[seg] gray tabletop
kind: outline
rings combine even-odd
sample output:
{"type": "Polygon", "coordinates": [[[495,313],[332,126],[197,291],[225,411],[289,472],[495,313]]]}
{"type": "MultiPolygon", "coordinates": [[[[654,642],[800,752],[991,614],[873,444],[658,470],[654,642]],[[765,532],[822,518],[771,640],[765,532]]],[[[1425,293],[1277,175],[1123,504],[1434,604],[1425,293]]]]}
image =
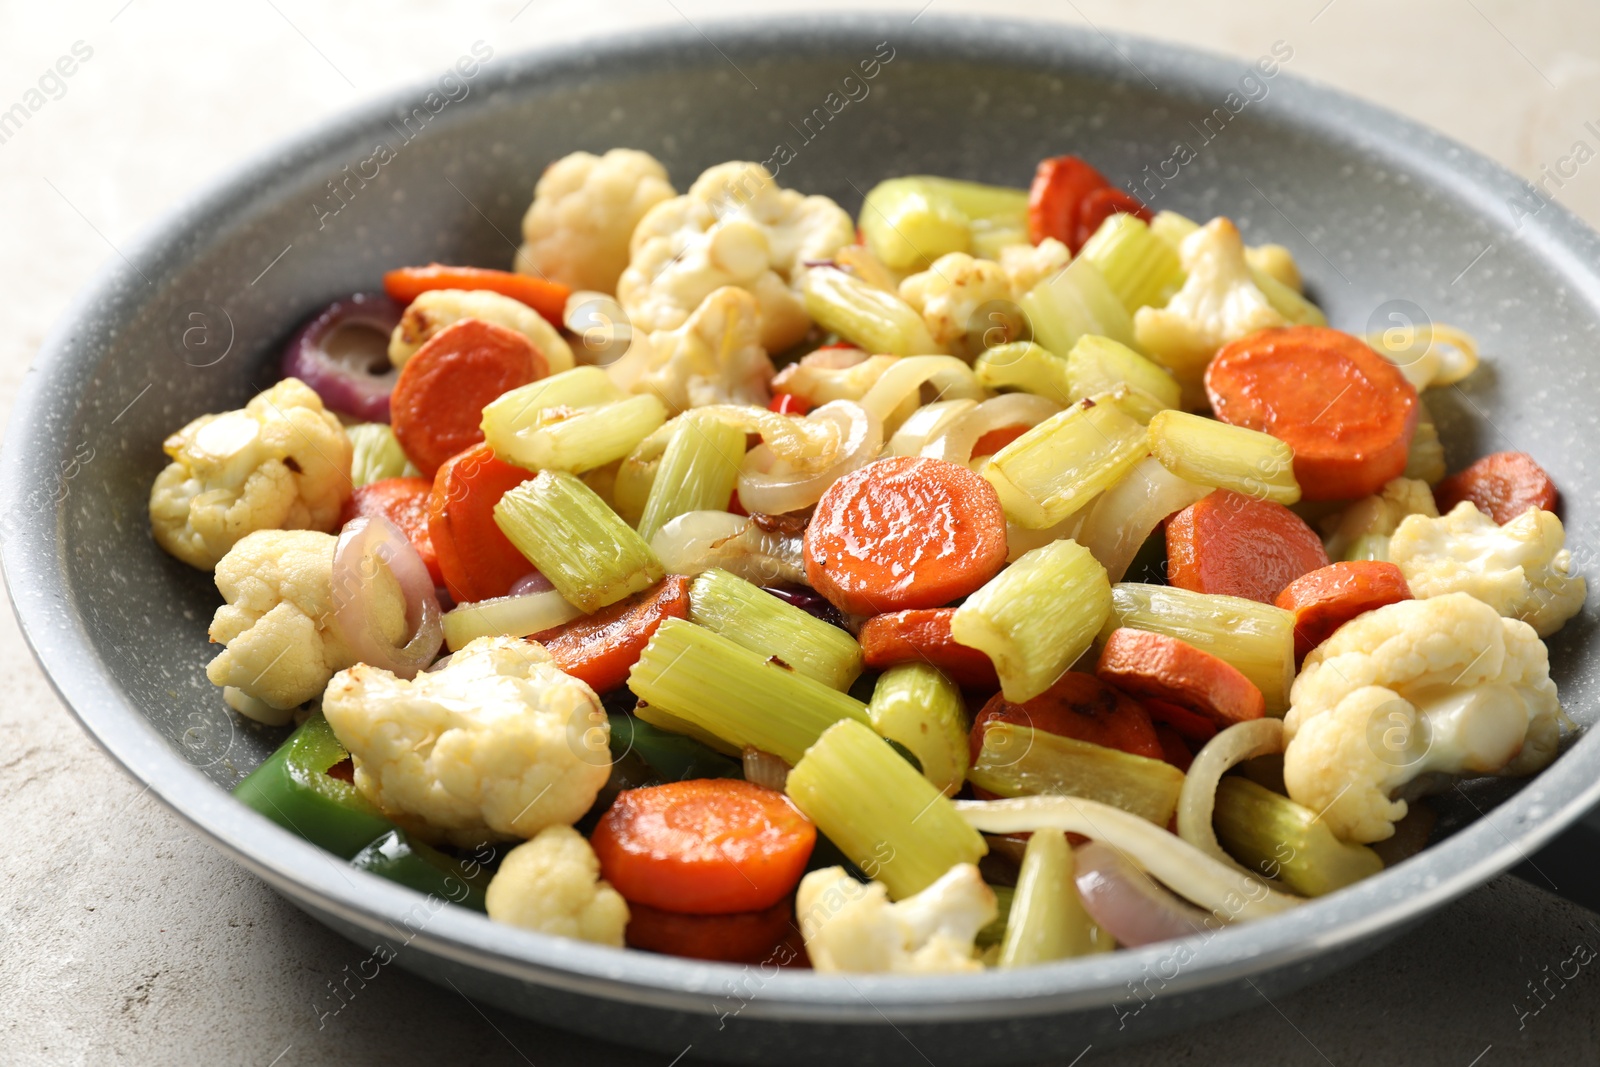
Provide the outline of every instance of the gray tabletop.
{"type": "MultiPolygon", "coordinates": [[[[363,984],[344,981],[366,952],[319,926],[212,850],[98,752],[52,695],[5,612],[0,615],[0,824],[10,832],[0,855],[0,1063],[204,1062],[279,1065],[351,1063],[637,1063],[666,1067],[665,1060],[532,1026],[388,967],[363,984]]],[[[501,52],[643,23],[709,20],[750,7],[730,0],[503,0],[449,9],[420,0],[322,6],[307,0],[243,0],[224,6],[188,0],[113,0],[53,5],[0,2],[0,112],[38,86],[42,101],[19,130],[0,130],[0,202],[6,205],[0,292],[8,314],[0,338],[0,409],[6,410],[46,329],[97,267],[183,193],[276,138],[433,68],[479,38],[501,52]],[[45,77],[61,56],[87,52],[70,78],[45,77]]],[[[1177,0],[1012,0],[990,3],[933,0],[940,10],[979,9],[1142,33],[1247,56],[1280,39],[1294,45],[1293,73],[1329,82],[1430,123],[1511,166],[1591,221],[1600,221],[1600,169],[1571,163],[1575,141],[1600,146],[1600,64],[1600,7],[1591,0],[1412,0],[1243,0],[1194,6],[1177,0]]],[[[1442,910],[1379,954],[1327,981],[1202,1028],[1121,1049],[1061,1049],[1060,1063],[1426,1064],[1595,1063],[1600,1055],[1600,916],[1516,878],[1502,877],[1442,910]]],[[[805,10],[858,8],[857,0],[811,0],[805,10]]],[[[906,1048],[906,1062],[939,1062],[938,1050],[906,1048]]],[[[915,17],[926,1],[877,2],[915,17]]],[[[688,1049],[685,1065],[717,1049],[688,1049]]]]}

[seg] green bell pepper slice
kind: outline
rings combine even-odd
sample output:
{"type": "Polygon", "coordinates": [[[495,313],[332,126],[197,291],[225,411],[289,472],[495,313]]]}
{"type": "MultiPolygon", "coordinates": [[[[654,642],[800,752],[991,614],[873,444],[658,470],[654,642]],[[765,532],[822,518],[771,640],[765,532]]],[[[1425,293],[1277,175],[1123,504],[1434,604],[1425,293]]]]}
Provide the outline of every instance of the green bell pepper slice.
{"type": "Polygon", "coordinates": [[[711,749],[693,738],[663,730],[631,715],[613,713],[610,717],[609,743],[614,759],[620,759],[630,751],[644,760],[655,774],[665,781],[718,778],[743,778],[742,763],[711,749]]]}
{"type": "Polygon", "coordinates": [[[411,837],[402,830],[396,829],[371,842],[352,859],[352,865],[423,893],[481,912],[486,912],[485,893],[491,874],[478,863],[457,860],[411,837]]]}

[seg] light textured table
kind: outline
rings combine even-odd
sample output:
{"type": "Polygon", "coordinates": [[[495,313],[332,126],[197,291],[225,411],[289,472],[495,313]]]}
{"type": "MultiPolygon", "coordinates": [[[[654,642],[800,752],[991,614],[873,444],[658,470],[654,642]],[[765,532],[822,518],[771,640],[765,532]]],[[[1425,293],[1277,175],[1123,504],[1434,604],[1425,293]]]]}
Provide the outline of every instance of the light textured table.
{"type": "MultiPolygon", "coordinates": [[[[0,827],[0,1063],[418,1064],[443,1062],[664,1064],[664,1059],[600,1046],[484,1010],[390,967],[332,1015],[331,982],[363,952],[318,926],[204,844],[100,754],[50,693],[6,613],[0,613],[0,827]]],[[[279,137],[381,91],[439,69],[479,38],[501,53],[623,26],[710,20],[755,5],[689,0],[501,1],[475,5],[314,3],[309,0],[237,0],[229,5],[140,0],[45,4],[6,0],[0,7],[0,111],[16,103],[61,56],[89,54],[0,147],[0,203],[5,205],[4,257],[0,257],[0,409],[6,409],[45,331],[88,276],[179,196],[279,137]]],[[[1600,220],[1600,167],[1566,162],[1578,140],[1600,146],[1590,119],[1600,125],[1600,5],[1590,0],[1272,0],[1218,3],[1011,0],[980,9],[1150,34],[1250,58],[1282,39],[1293,47],[1292,73],[1332,83],[1434,125],[1520,171],[1592,221],[1600,220]]],[[[1600,1057],[1600,982],[1592,949],[1600,946],[1600,918],[1508,876],[1464,898],[1384,952],[1330,980],[1235,1018],[1120,1052],[1090,1051],[1081,1062],[1347,1064],[1595,1063],[1600,1057]]],[[[979,4],[932,0],[934,12],[979,9],[979,4]]],[[[859,3],[815,0],[804,9],[854,9],[859,3]]],[[[913,18],[925,3],[881,3],[913,18]]]]}

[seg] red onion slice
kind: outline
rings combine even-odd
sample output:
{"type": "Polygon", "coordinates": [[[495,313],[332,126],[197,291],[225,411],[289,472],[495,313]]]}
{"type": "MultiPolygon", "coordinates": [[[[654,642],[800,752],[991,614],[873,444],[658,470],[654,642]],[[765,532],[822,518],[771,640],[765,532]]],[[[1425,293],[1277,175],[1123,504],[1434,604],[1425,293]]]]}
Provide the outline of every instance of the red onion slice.
{"type": "Polygon", "coordinates": [[[366,421],[388,423],[390,398],[398,373],[386,355],[390,334],[400,320],[404,308],[384,294],[359,293],[334,301],[299,329],[284,350],[280,368],[283,376],[297,378],[317,392],[327,407],[366,421]]]}
{"type": "Polygon", "coordinates": [[[517,580],[510,588],[507,595],[513,597],[549,591],[554,588],[552,583],[537,569],[517,580]]]}
{"type": "Polygon", "coordinates": [[[443,642],[441,612],[431,577],[413,545],[391,521],[380,516],[359,516],[344,525],[336,542],[332,575],[335,620],[357,660],[409,679],[432,663],[443,642]],[[368,590],[379,566],[386,566],[399,583],[406,605],[406,629],[411,635],[403,646],[396,646],[381,634],[370,615],[368,590]]]}
{"type": "Polygon", "coordinates": [[[1184,902],[1105,844],[1092,841],[1074,849],[1075,881],[1086,912],[1122,946],[1135,947],[1188,936],[1204,932],[1212,915],[1184,902]]]}

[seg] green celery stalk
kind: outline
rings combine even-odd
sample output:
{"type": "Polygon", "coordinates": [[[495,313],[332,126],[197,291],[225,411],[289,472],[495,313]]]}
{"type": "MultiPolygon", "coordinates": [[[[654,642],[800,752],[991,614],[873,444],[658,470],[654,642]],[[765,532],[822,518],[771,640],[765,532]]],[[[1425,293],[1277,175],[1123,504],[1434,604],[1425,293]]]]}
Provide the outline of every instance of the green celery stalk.
{"type": "Polygon", "coordinates": [[[1072,383],[1067,361],[1035,343],[1018,341],[996,346],[982,353],[974,363],[973,370],[980,384],[993,391],[1020,391],[1043,397],[1063,405],[1073,402],[1072,383]]]}
{"type": "Polygon", "coordinates": [[[1293,470],[1294,451],[1287,443],[1265,433],[1176,410],[1164,410],[1151,419],[1148,427],[1151,452],[1170,472],[1197,484],[1232,490],[1256,499],[1263,499],[1286,505],[1297,502],[1302,494],[1293,470]]]}
{"type": "Polygon", "coordinates": [[[942,354],[942,349],[933,339],[921,315],[897,295],[874,287],[840,270],[817,266],[806,271],[800,285],[806,311],[823,329],[832,331],[870,352],[898,355],[942,354]]]}
{"type": "Polygon", "coordinates": [[[727,510],[745,452],[745,433],[721,419],[690,410],[674,420],[674,428],[659,462],[637,529],[647,544],[667,521],[688,512],[702,510],[727,510]]]}
{"type": "Polygon", "coordinates": [[[1216,792],[1213,821],[1220,843],[1247,868],[1278,880],[1294,892],[1311,897],[1324,895],[1382,871],[1384,864],[1375,851],[1366,846],[1340,841],[1315,812],[1246,778],[1231,775],[1221,779],[1216,792]]]}
{"type": "Polygon", "coordinates": [[[713,568],[699,574],[690,587],[689,620],[729,639],[748,650],[777,661],[833,689],[845,692],[864,669],[860,646],[848,632],[778,598],[751,583],[728,572],[713,568]]]}
{"type": "Polygon", "coordinates": [[[561,470],[579,474],[622,459],[667,420],[667,410],[659,399],[647,393],[584,409],[544,409],[533,424],[512,435],[500,437],[491,447],[499,458],[533,470],[561,470]]]}
{"type": "Polygon", "coordinates": [[[1252,279],[1274,309],[1293,325],[1327,326],[1326,316],[1319,308],[1300,293],[1262,270],[1251,267],[1252,279]]]}
{"type": "Polygon", "coordinates": [[[1114,947],[1110,936],[1087,915],[1076,887],[1072,851],[1063,831],[1035,831],[1029,838],[1006,922],[998,963],[1001,968],[1027,966],[1109,950],[1114,947]]]}
{"type": "Polygon", "coordinates": [[[936,668],[920,662],[889,667],[880,675],[867,710],[874,729],[884,738],[900,743],[917,757],[925,777],[946,796],[955,795],[965,780],[970,757],[966,708],[960,688],[936,668]]]}
{"type": "Polygon", "coordinates": [[[1108,217],[1084,245],[1079,256],[1095,264],[1109,286],[1130,314],[1143,306],[1163,306],[1183,286],[1184,272],[1175,250],[1159,237],[1151,233],[1146,223],[1136,216],[1118,213],[1108,217]]]}
{"type": "Polygon", "coordinates": [[[376,481],[399,477],[420,477],[420,472],[408,459],[389,425],[381,423],[362,423],[347,427],[346,432],[352,443],[353,453],[351,472],[352,485],[358,488],[376,481]]]}
{"type": "Polygon", "coordinates": [[[945,253],[967,251],[970,246],[971,235],[968,217],[946,191],[919,177],[911,176],[886,180],[873,187],[866,195],[859,218],[859,226],[869,249],[890,269],[905,272],[920,270],[945,253]]]}
{"type": "Polygon", "coordinates": [[[545,410],[555,408],[588,408],[621,400],[626,396],[601,368],[583,365],[506,392],[484,407],[481,425],[491,449],[498,455],[503,455],[517,434],[536,425],[545,410]]]}
{"type": "Polygon", "coordinates": [[[1069,352],[1080,337],[1091,334],[1109,337],[1132,348],[1136,346],[1132,317],[1094,264],[1080,257],[1039,284],[1022,298],[1020,304],[1031,325],[1034,338],[1048,350],[1058,353],[1069,352]]]}
{"type": "Polygon", "coordinates": [[[1043,529],[1057,525],[1128,473],[1148,452],[1146,428],[1115,403],[1087,398],[1038,424],[995,454],[982,475],[993,484],[1008,519],[1027,529],[1043,529]]]}
{"type": "Polygon", "coordinates": [[[983,746],[967,777],[976,785],[1000,796],[1057,795],[1075,796],[1121,808],[1165,828],[1175,811],[1186,775],[1168,763],[1017,724],[996,722],[985,727],[983,746]]]}
{"type": "Polygon", "coordinates": [[[1178,407],[1181,397],[1181,387],[1168,371],[1124,345],[1109,338],[1095,335],[1086,335],[1078,340],[1066,357],[1073,401],[1126,386],[1150,397],[1159,409],[1178,407]]]}

